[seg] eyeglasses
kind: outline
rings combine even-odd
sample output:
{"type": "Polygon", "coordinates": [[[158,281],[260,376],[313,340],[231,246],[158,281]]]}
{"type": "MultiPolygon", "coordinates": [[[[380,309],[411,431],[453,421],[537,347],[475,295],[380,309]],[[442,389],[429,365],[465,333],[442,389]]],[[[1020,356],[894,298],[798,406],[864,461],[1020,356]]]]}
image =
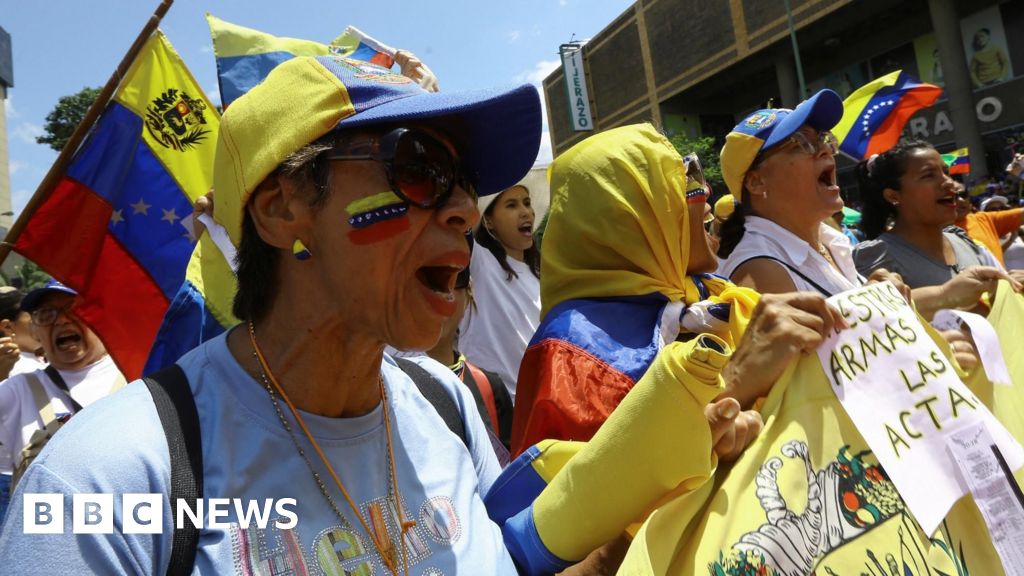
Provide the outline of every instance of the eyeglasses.
{"type": "Polygon", "coordinates": [[[427,132],[414,129],[398,128],[378,138],[360,139],[346,144],[343,149],[329,151],[324,158],[333,161],[356,160],[375,160],[384,164],[391,190],[398,196],[413,205],[428,209],[444,205],[457,184],[475,199],[477,195],[472,181],[458,161],[444,144],[427,132]]]}
{"type": "Polygon", "coordinates": [[[791,135],[783,146],[787,146],[793,143],[799,146],[804,153],[811,155],[816,155],[825,150],[835,156],[838,152],[838,140],[830,131],[826,130],[817,133],[817,138],[813,139],[802,132],[796,132],[791,135]]]}
{"type": "Polygon", "coordinates": [[[68,312],[77,304],[74,300],[61,307],[47,306],[39,307],[30,313],[32,323],[38,326],[43,327],[50,326],[54,324],[60,315],[68,312]]]}

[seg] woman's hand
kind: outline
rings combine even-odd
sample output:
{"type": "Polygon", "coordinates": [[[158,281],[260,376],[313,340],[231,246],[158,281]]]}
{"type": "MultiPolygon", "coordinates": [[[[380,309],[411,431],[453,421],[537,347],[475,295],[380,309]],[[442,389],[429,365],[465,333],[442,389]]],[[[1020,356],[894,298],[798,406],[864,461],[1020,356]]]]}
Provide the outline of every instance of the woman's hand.
{"type": "Polygon", "coordinates": [[[1007,280],[1015,292],[1020,292],[1022,288],[1022,283],[1005,272],[995,267],[975,266],[966,269],[942,285],[942,308],[970,309],[976,306],[983,293],[987,292],[994,293],[999,280],[1007,280]]]}
{"type": "Polygon", "coordinates": [[[900,274],[889,271],[883,268],[878,268],[871,273],[867,280],[868,284],[890,281],[903,296],[909,304],[912,300],[911,295],[911,288],[905,284],[900,274]]]}
{"type": "Polygon", "coordinates": [[[939,333],[948,343],[955,358],[962,369],[966,372],[970,372],[980,364],[980,357],[974,345],[972,336],[969,329],[965,326],[960,329],[941,330],[939,333]]]}
{"type": "Polygon", "coordinates": [[[765,294],[755,308],[750,322],[734,354],[723,370],[722,375],[727,389],[719,398],[728,396],[737,399],[742,407],[749,408],[758,398],[766,396],[777,379],[798,354],[814,351],[834,330],[847,328],[847,323],[839,312],[827,304],[824,298],[819,294],[808,292],[796,292],[781,294],[765,294]]]}
{"type": "Polygon", "coordinates": [[[763,427],[763,421],[759,412],[752,410],[742,411],[739,403],[735,398],[725,397],[709,404],[705,408],[704,413],[712,432],[712,444],[720,462],[728,462],[736,460],[749,445],[759,434],[763,427]]]}
{"type": "Polygon", "coordinates": [[[395,62],[400,66],[401,74],[411,79],[429,92],[439,92],[439,87],[438,80],[435,74],[419,59],[413,53],[403,49],[400,49],[395,52],[394,58],[395,62]]]}
{"type": "Polygon", "coordinates": [[[19,347],[12,337],[8,336],[4,336],[0,338],[0,380],[7,379],[15,364],[20,357],[20,351],[19,347]]]}
{"type": "Polygon", "coordinates": [[[211,189],[208,193],[197,198],[193,205],[193,224],[196,238],[198,239],[205,230],[205,226],[198,218],[204,214],[213,215],[213,190],[211,189]]]}

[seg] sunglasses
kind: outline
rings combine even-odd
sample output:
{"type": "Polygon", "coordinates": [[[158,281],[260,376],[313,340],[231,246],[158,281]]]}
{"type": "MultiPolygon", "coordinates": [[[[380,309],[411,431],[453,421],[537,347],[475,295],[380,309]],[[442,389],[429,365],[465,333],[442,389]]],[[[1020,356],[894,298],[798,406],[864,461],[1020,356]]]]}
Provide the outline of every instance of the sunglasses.
{"type": "Polygon", "coordinates": [[[324,158],[331,161],[362,160],[371,160],[383,163],[391,191],[409,204],[428,209],[444,205],[450,197],[456,184],[462,188],[475,200],[477,196],[473,182],[448,147],[435,137],[424,131],[415,129],[397,128],[377,138],[359,138],[327,152],[324,158]]]}
{"type": "Polygon", "coordinates": [[[817,138],[811,137],[802,132],[795,132],[780,144],[768,151],[781,150],[796,145],[806,154],[814,156],[818,154],[822,151],[827,151],[833,156],[837,154],[839,145],[837,138],[828,130],[817,132],[817,138]]]}
{"type": "Polygon", "coordinates": [[[32,323],[41,327],[45,327],[53,325],[57,320],[60,315],[68,312],[78,303],[74,300],[61,307],[47,306],[43,306],[33,310],[30,314],[32,323]]]}

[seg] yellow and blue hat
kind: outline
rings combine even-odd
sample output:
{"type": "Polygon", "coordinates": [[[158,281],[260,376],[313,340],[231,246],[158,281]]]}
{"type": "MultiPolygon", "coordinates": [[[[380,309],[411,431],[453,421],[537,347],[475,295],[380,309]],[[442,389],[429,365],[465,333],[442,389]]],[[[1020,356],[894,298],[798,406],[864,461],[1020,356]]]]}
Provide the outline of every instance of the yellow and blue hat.
{"type": "Polygon", "coordinates": [[[831,130],[843,117],[843,101],[833,90],[824,89],[802,102],[794,109],[763,109],[753,112],[736,125],[728,135],[720,154],[721,173],[727,186],[736,199],[740,199],[744,177],[759,154],[783,142],[805,124],[819,130],[831,130]]]}
{"type": "Polygon", "coordinates": [[[497,193],[517,183],[531,168],[539,151],[541,132],[541,110],[538,91],[531,85],[457,92],[428,92],[412,80],[376,64],[333,55],[294,58],[277,66],[260,84],[230,104],[221,119],[214,174],[215,218],[225,227],[236,246],[240,240],[243,211],[251,193],[290,154],[332,131],[353,127],[450,117],[464,147],[462,160],[480,196],[497,193]]]}

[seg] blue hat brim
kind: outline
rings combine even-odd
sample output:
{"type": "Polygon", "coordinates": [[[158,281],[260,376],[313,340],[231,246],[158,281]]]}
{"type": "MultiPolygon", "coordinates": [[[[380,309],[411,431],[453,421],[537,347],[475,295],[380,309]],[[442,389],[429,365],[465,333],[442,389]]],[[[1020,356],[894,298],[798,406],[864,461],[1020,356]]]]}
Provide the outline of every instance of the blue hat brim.
{"type": "Polygon", "coordinates": [[[819,131],[832,129],[842,118],[844,109],[842,100],[837,93],[829,89],[823,89],[797,106],[794,110],[781,119],[762,146],[762,150],[766,150],[780,143],[791,136],[803,126],[808,125],[819,131]]]}
{"type": "Polygon", "coordinates": [[[23,298],[20,308],[24,311],[30,312],[36,309],[41,303],[46,296],[52,293],[64,293],[78,296],[78,292],[58,282],[51,280],[46,286],[32,290],[23,298]]]}
{"type": "Polygon", "coordinates": [[[460,118],[457,128],[465,139],[464,163],[476,176],[477,193],[481,196],[496,194],[518,183],[533,166],[539,151],[542,125],[541,106],[537,89],[529,83],[511,88],[496,88],[458,92],[442,92],[419,94],[390,101],[362,111],[339,122],[338,128],[362,126],[375,124],[450,117],[460,118]]]}

